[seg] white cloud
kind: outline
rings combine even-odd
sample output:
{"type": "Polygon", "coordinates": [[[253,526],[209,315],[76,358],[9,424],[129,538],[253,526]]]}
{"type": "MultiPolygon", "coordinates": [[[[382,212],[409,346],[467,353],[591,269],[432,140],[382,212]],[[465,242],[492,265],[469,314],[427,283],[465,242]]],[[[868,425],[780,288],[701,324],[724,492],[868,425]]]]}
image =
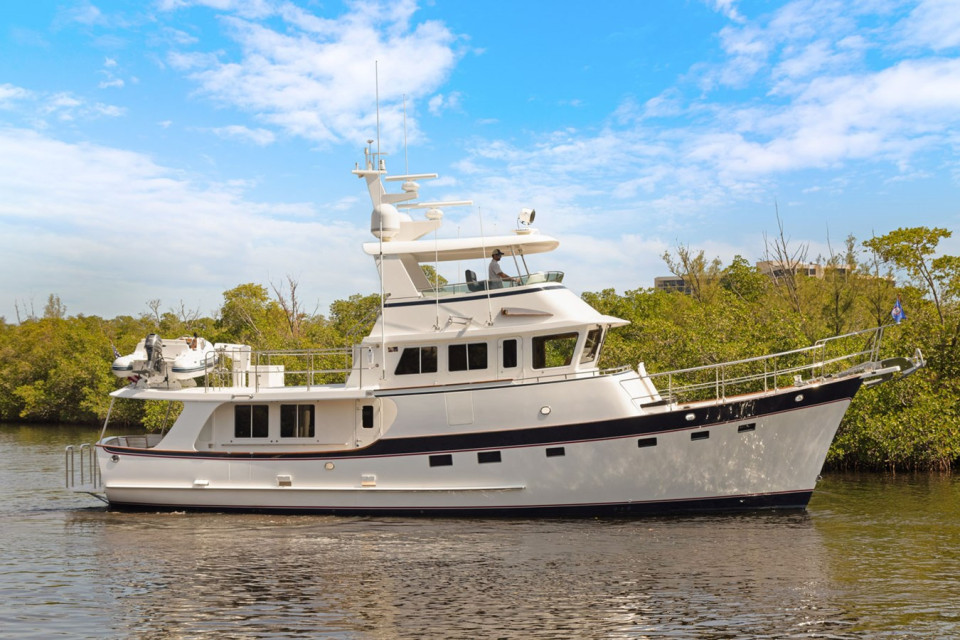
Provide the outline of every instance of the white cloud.
{"type": "MultiPolygon", "coordinates": [[[[960,17],[960,2],[948,3],[957,10],[947,17],[943,0],[923,2],[905,18],[891,2],[846,3],[833,0],[797,0],[778,7],[772,14],[721,29],[720,36],[726,59],[720,64],[692,68],[692,78],[708,91],[687,102],[679,88],[670,88],[647,103],[646,115],[658,115],[665,106],[667,115],[684,115],[690,125],[672,130],[666,125],[652,132],[657,139],[670,140],[680,153],[660,159],[680,167],[700,167],[714,175],[727,187],[789,171],[843,166],[851,162],[881,162],[890,164],[905,175],[925,176],[910,165],[921,151],[948,151],[952,143],[946,134],[960,125],[960,61],[956,58],[909,58],[883,67],[878,58],[869,61],[866,54],[872,50],[891,50],[922,41],[947,46],[956,30],[933,31],[934,25],[953,25],[960,17]],[[753,90],[731,100],[729,94],[713,100],[711,91],[720,87],[745,87],[749,80],[752,88],[768,86],[767,99],[761,99],[753,90]]],[[[614,123],[637,125],[640,110],[629,100],[613,116],[614,123]]]]}
{"type": "Polygon", "coordinates": [[[262,128],[254,129],[239,125],[232,125],[211,129],[215,134],[223,138],[231,138],[251,142],[259,146],[265,146],[273,143],[277,137],[270,131],[262,128]]]}
{"type": "Polygon", "coordinates": [[[102,81],[98,84],[98,88],[104,89],[105,88],[123,88],[125,85],[124,80],[117,78],[106,80],[107,81],[102,81]]]}
{"type": "Polygon", "coordinates": [[[462,94],[459,92],[452,92],[446,95],[442,94],[438,94],[432,97],[428,102],[428,108],[430,113],[435,116],[439,115],[445,111],[452,110],[457,111],[461,110],[461,104],[462,94]]]}
{"type": "Polygon", "coordinates": [[[739,22],[744,20],[737,10],[736,5],[737,0],[710,0],[711,6],[717,11],[721,13],[729,19],[739,22]]]}
{"type": "MultiPolygon", "coordinates": [[[[222,22],[243,51],[239,59],[229,60],[226,53],[173,52],[168,59],[200,85],[200,91],[220,102],[242,109],[292,134],[322,143],[369,138],[376,127],[375,64],[378,60],[381,133],[385,142],[401,140],[403,127],[401,99],[405,93],[409,102],[433,93],[449,75],[459,55],[453,48],[456,38],[443,24],[430,21],[412,24],[412,16],[416,7],[413,2],[381,3],[351,3],[348,13],[333,19],[321,19],[291,5],[281,3],[272,17],[283,21],[284,27],[278,30],[252,20],[249,9],[224,17],[222,22]]],[[[416,123],[408,108],[408,129],[412,138],[417,135],[416,123]]],[[[234,3],[221,3],[223,9],[234,9],[234,3]]]]}
{"type": "Polygon", "coordinates": [[[95,6],[89,2],[85,2],[66,9],[62,9],[61,15],[63,20],[76,22],[90,26],[98,24],[104,20],[102,12],[95,6]]]}
{"type": "Polygon", "coordinates": [[[248,201],[239,187],[226,184],[199,185],[180,172],[160,165],[138,153],[88,144],[69,144],[28,130],[0,129],[0,258],[3,273],[18,272],[18,277],[0,279],[0,314],[13,319],[13,303],[18,300],[44,300],[50,292],[60,295],[70,312],[107,315],[140,312],[146,300],[159,298],[171,306],[181,299],[208,314],[220,304],[222,291],[244,282],[264,282],[302,273],[303,265],[315,264],[317,247],[323,245],[325,259],[340,266],[336,281],[310,280],[300,288],[306,302],[329,301],[375,288],[375,270],[357,248],[367,236],[361,225],[315,222],[319,211],[311,205],[295,203],[273,205],[248,201]],[[29,270],[18,269],[21,264],[35,265],[29,270]]]}
{"type": "Polygon", "coordinates": [[[16,101],[27,100],[34,97],[33,93],[23,88],[12,85],[8,83],[0,84],[0,108],[9,108],[13,107],[16,101]]]}
{"type": "Polygon", "coordinates": [[[94,119],[101,117],[118,117],[126,114],[126,108],[102,103],[90,103],[69,92],[64,91],[53,93],[40,93],[3,83],[0,87],[0,109],[7,109],[27,119],[35,129],[44,129],[48,127],[48,118],[63,122],[71,122],[94,119]]]}
{"type": "Polygon", "coordinates": [[[923,0],[914,8],[909,17],[902,25],[903,32],[902,36],[906,44],[921,47],[928,47],[936,51],[960,47],[960,4],[955,0],[923,0]]]}

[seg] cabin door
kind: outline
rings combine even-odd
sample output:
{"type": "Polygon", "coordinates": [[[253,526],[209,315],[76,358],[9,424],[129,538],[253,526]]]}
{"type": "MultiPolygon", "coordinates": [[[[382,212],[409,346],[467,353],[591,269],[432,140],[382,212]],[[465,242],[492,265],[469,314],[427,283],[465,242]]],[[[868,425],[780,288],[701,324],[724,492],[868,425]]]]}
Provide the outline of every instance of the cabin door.
{"type": "Polygon", "coordinates": [[[363,447],[368,445],[375,441],[380,437],[382,430],[382,423],[381,400],[372,398],[359,401],[356,404],[356,441],[358,447],[363,447]]]}
{"type": "Polygon", "coordinates": [[[498,379],[512,379],[519,378],[521,374],[522,354],[522,340],[516,336],[511,338],[503,338],[498,341],[497,362],[498,379]]]}

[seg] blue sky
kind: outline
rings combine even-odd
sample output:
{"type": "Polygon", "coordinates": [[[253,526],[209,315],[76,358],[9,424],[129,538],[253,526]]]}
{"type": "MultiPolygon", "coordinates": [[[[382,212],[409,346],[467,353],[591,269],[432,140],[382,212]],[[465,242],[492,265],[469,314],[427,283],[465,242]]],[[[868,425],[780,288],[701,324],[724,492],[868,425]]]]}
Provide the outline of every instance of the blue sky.
{"type": "MultiPolygon", "coordinates": [[[[810,260],[841,249],[848,234],[862,240],[905,226],[960,227],[960,0],[890,0],[515,2],[316,2],[204,0],[9,2],[0,4],[0,317],[41,313],[49,293],[59,295],[69,314],[138,315],[156,298],[163,308],[215,313],[224,291],[244,282],[280,285],[291,275],[307,308],[324,312],[336,298],[377,291],[376,269],[358,246],[369,239],[369,203],[363,183],[349,173],[376,132],[375,59],[379,77],[381,144],[393,173],[404,172],[403,103],[405,98],[409,171],[439,173],[441,179],[422,183],[424,199],[473,199],[476,207],[446,210],[444,235],[475,233],[481,213],[486,233],[508,233],[521,207],[537,208],[537,228],[561,240],[558,251],[536,258],[531,268],[563,270],[573,291],[650,287],[655,276],[668,274],[660,255],[682,244],[728,263],[738,253],[752,261],[764,259],[765,241],[778,234],[777,210],[793,247],[806,246],[810,260]]],[[[941,243],[945,253],[960,254],[960,237],[941,243]]]]}

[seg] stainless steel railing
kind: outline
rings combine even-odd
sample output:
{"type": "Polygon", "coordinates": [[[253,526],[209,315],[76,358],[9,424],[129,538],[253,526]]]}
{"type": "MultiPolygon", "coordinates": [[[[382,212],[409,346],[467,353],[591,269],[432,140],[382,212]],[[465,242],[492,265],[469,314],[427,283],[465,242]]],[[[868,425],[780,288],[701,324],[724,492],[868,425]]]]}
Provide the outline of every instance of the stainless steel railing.
{"type": "Polygon", "coordinates": [[[879,362],[879,351],[884,327],[877,327],[820,340],[811,346],[763,356],[651,374],[648,376],[657,386],[662,395],[674,402],[706,400],[712,398],[722,401],[729,395],[778,389],[783,386],[792,386],[861,370],[879,362]]]}
{"type": "Polygon", "coordinates": [[[258,351],[222,349],[211,354],[203,384],[208,390],[228,387],[251,388],[258,390],[262,387],[301,386],[309,389],[316,386],[343,383],[353,372],[358,375],[357,384],[363,386],[363,373],[375,368],[371,347],[354,346],[344,348],[292,350],[270,350],[258,351]]]}

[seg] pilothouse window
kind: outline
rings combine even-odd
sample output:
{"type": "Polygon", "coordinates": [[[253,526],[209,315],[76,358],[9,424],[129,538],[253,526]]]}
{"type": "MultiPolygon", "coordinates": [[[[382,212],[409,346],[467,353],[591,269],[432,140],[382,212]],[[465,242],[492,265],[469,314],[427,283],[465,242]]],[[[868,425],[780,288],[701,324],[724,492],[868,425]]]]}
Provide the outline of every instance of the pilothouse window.
{"type": "Polygon", "coordinates": [[[280,418],[281,437],[286,438],[310,438],[314,437],[315,429],[315,409],[314,405],[281,405],[280,418]]]}
{"type": "Polygon", "coordinates": [[[437,372],[437,347],[413,347],[405,348],[402,353],[395,371],[395,375],[401,375],[425,373],[433,373],[437,372]]]}
{"type": "Polygon", "coordinates": [[[239,404],[235,406],[235,438],[267,438],[269,431],[269,416],[268,405],[263,405],[239,404]]]}
{"type": "Polygon", "coordinates": [[[472,343],[470,344],[450,345],[448,348],[448,369],[451,371],[459,371],[485,369],[487,368],[487,343],[472,343]]]}
{"type": "Polygon", "coordinates": [[[532,341],[533,353],[533,369],[541,369],[567,366],[571,363],[578,336],[576,332],[569,333],[534,337],[532,341]]]}
{"type": "Polygon", "coordinates": [[[598,327],[590,330],[587,334],[583,351],[580,362],[582,364],[595,361],[599,352],[602,341],[602,329],[598,327]]]}

